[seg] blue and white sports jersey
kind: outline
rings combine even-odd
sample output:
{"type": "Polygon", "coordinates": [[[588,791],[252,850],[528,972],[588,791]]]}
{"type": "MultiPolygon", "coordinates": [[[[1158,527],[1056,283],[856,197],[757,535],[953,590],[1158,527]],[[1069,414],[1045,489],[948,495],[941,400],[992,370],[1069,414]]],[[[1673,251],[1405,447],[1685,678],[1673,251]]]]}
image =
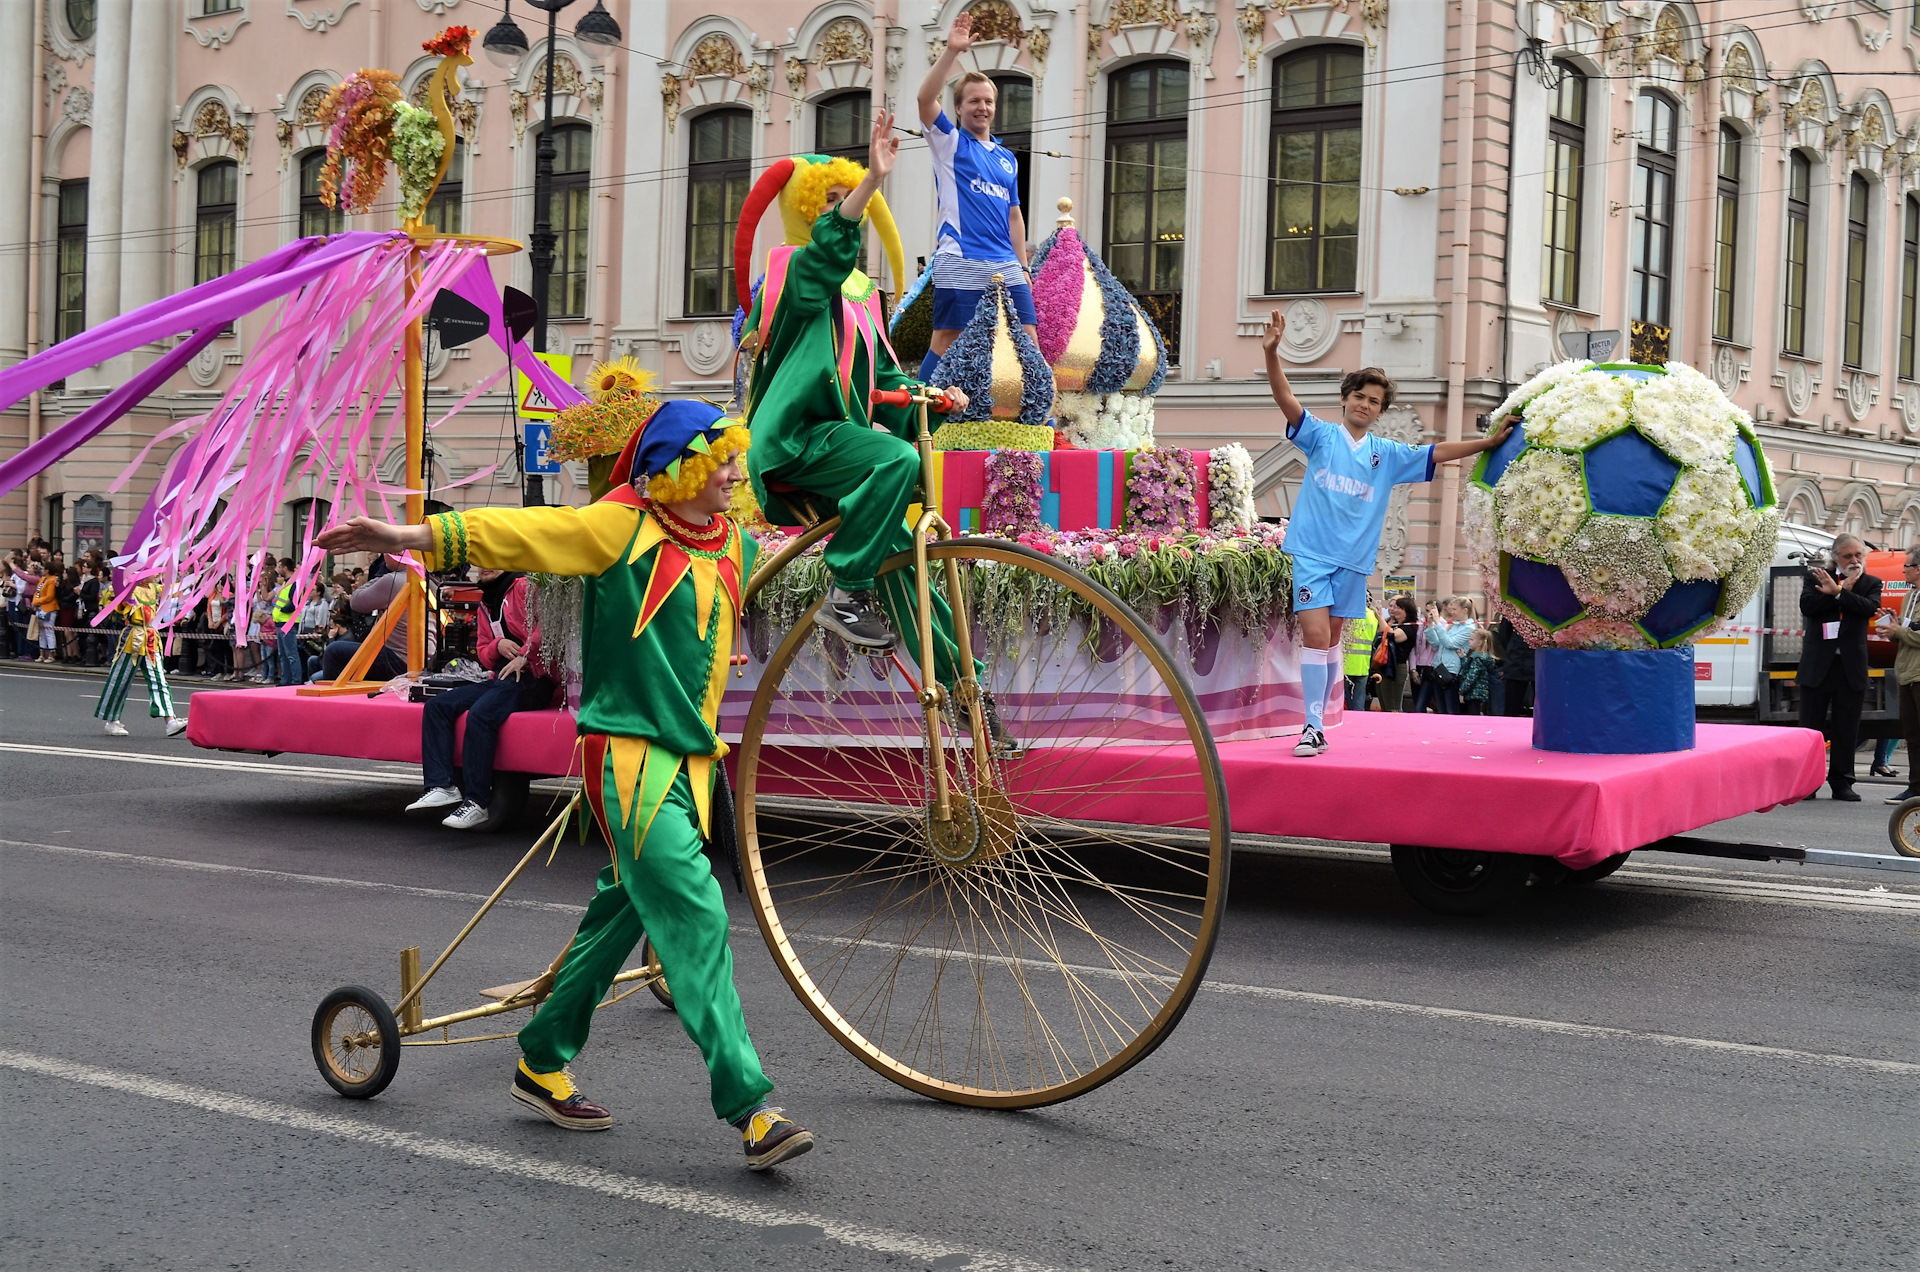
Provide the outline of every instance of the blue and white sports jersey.
{"type": "MultiPolygon", "coordinates": [[[[999,266],[1018,265],[1009,228],[1010,210],[1018,205],[1018,161],[1014,153],[996,140],[981,141],[952,122],[942,110],[925,135],[933,160],[940,222],[934,263],[943,255],[999,266]]],[[[984,287],[986,282],[956,283],[942,285],[984,287]]]]}
{"type": "Polygon", "coordinates": [[[1328,422],[1304,411],[1299,421],[1288,428],[1288,437],[1307,455],[1308,464],[1299,497],[1286,531],[1285,551],[1367,574],[1372,571],[1393,485],[1432,480],[1435,469],[1432,445],[1413,446],[1367,434],[1356,442],[1343,425],[1328,422]]]}

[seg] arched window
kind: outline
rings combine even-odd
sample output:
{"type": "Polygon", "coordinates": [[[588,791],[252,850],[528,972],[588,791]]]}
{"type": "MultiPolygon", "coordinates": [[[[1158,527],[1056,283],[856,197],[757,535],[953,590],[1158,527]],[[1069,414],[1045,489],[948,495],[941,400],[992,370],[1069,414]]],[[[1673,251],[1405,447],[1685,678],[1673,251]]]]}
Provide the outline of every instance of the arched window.
{"type": "Polygon", "coordinates": [[[1806,350],[1806,337],[1810,236],[1811,162],[1803,153],[1796,151],[1790,157],[1787,177],[1783,330],[1782,347],[1785,352],[1802,356],[1806,350]]]}
{"type": "Polygon", "coordinates": [[[1628,258],[1633,272],[1630,317],[1662,327],[1670,326],[1677,141],[1677,108],[1664,94],[1645,90],[1638,99],[1636,117],[1637,158],[1635,171],[1634,218],[1628,258]]]}
{"type": "Polygon", "coordinates": [[[219,160],[202,167],[197,174],[197,188],[194,280],[196,284],[207,282],[232,271],[235,262],[237,215],[237,186],[238,164],[232,160],[219,160]]]}
{"type": "Polygon", "coordinates": [[[86,270],[88,209],[88,182],[84,180],[60,181],[57,228],[55,341],[65,340],[85,329],[86,270]]]}
{"type": "Polygon", "coordinates": [[[870,148],[872,128],[872,103],[870,94],[864,90],[836,94],[820,101],[815,108],[815,149],[819,153],[834,157],[843,157],[864,165],[870,148]]]}
{"type": "Polygon", "coordinates": [[[1804,493],[1794,497],[1788,506],[1784,520],[1790,524],[1811,526],[1817,524],[1814,509],[1811,501],[1804,493]]]}
{"type": "Polygon", "coordinates": [[[91,38],[97,27],[97,0],[64,0],[64,12],[68,28],[75,40],[82,41],[91,38]]]}
{"type": "Polygon", "coordinates": [[[1901,517],[1896,526],[1894,547],[1901,549],[1911,549],[1920,539],[1920,514],[1910,507],[1901,517]]]}
{"type": "Polygon", "coordinates": [[[1272,293],[1355,290],[1357,276],[1363,56],[1359,49],[1327,44],[1276,61],[1273,101],[1267,290],[1272,293]]]}
{"type": "Polygon", "coordinates": [[[464,140],[456,139],[452,158],[442,181],[435,191],[423,213],[423,221],[442,234],[458,234],[463,232],[463,219],[464,175],[467,162],[467,153],[464,140]]]}
{"type": "Polygon", "coordinates": [[[1725,340],[1734,340],[1739,236],[1740,181],[1743,152],[1741,135],[1730,124],[1721,123],[1716,187],[1714,282],[1714,337],[1725,340]]]}
{"type": "MultiPolygon", "coordinates": [[[[1030,219],[1029,199],[1032,158],[1032,138],[1034,95],[1032,81],[1020,74],[1003,74],[992,77],[997,96],[993,135],[1014,154],[1018,168],[1016,187],[1020,206],[1030,219]]],[[[1029,236],[1033,238],[1033,223],[1029,219],[1029,236]]]]}
{"type": "Polygon", "coordinates": [[[554,261],[549,283],[546,311],[547,318],[577,318],[585,316],[587,299],[592,133],[586,124],[566,123],[555,126],[552,134],[555,150],[550,209],[551,224],[556,237],[554,261]]]}
{"type": "Polygon", "coordinates": [[[1843,364],[1856,369],[1863,366],[1867,333],[1866,308],[1868,247],[1872,198],[1869,184],[1864,176],[1856,173],[1849,180],[1848,197],[1843,347],[1843,364]]]}
{"type": "Polygon", "coordinates": [[[1106,150],[1106,201],[1103,234],[1106,263],[1156,323],[1168,347],[1169,361],[1177,361],[1180,336],[1186,209],[1188,66],[1179,62],[1155,62],[1126,67],[1111,75],[1106,150]]]}
{"type": "Polygon", "coordinates": [[[746,109],[723,109],[702,114],[691,122],[687,228],[685,306],[689,315],[731,314],[737,302],[732,250],[741,209],[751,184],[751,112],[746,109]]]}
{"type": "Polygon", "coordinates": [[[1588,79],[1571,63],[1557,62],[1553,65],[1556,77],[1549,105],[1547,161],[1545,167],[1545,209],[1543,279],[1543,299],[1575,307],[1580,301],[1580,254],[1583,213],[1583,184],[1586,144],[1588,79]]]}
{"type": "Polygon", "coordinates": [[[346,229],[346,216],[339,208],[328,208],[320,197],[320,174],[326,162],[326,152],[322,149],[315,149],[302,156],[299,162],[298,230],[301,238],[341,233],[346,229]]]}
{"type": "Polygon", "coordinates": [[[1909,380],[1916,380],[1916,328],[1920,326],[1920,196],[1911,195],[1905,200],[1901,284],[1899,377],[1909,380]]]}
{"type": "Polygon", "coordinates": [[[290,535],[286,555],[298,560],[304,555],[309,526],[324,525],[331,509],[330,501],[316,498],[293,500],[289,505],[289,525],[290,535]]]}

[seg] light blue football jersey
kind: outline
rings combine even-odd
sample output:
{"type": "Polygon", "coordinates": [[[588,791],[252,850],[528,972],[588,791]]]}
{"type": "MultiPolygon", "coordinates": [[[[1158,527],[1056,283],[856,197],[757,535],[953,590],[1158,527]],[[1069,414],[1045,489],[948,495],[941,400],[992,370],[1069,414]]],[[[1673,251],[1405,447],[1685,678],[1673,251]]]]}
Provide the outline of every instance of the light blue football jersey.
{"type": "Polygon", "coordinates": [[[1431,480],[1436,469],[1432,445],[1414,446],[1368,434],[1356,442],[1344,425],[1327,422],[1304,410],[1300,420],[1289,427],[1287,435],[1307,456],[1307,470],[1286,532],[1284,548],[1291,555],[1308,557],[1363,573],[1372,571],[1393,485],[1431,480]]]}
{"type": "Polygon", "coordinates": [[[953,123],[942,111],[924,135],[933,159],[940,224],[936,254],[956,254],[969,260],[993,263],[1016,262],[1009,224],[1010,209],[1018,205],[1018,160],[1014,152],[995,140],[983,142],[953,123]]]}

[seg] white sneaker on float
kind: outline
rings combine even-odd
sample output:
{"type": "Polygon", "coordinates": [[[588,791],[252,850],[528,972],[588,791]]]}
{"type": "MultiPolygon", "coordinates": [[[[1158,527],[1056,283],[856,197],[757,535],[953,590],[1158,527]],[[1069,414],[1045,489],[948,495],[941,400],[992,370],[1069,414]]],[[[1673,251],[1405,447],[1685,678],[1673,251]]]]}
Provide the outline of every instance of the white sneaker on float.
{"type": "Polygon", "coordinates": [[[441,825],[451,828],[464,830],[473,829],[484,824],[488,818],[488,809],[472,801],[463,801],[455,811],[442,820],[441,825]]]}
{"type": "Polygon", "coordinates": [[[408,806],[405,811],[410,813],[444,808],[459,804],[463,798],[458,788],[450,786],[429,789],[408,806]]]}

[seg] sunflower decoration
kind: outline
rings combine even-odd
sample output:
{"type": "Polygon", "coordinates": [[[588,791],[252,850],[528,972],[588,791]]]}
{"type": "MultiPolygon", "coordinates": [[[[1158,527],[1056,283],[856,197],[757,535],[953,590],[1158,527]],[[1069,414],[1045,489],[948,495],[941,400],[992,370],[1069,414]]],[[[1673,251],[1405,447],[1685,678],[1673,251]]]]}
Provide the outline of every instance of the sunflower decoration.
{"type": "Polygon", "coordinates": [[[656,378],[630,357],[597,363],[591,370],[586,387],[589,400],[563,409],[554,421],[551,442],[552,452],[564,461],[588,461],[616,455],[659,406],[656,378]]]}
{"type": "Polygon", "coordinates": [[[657,384],[656,376],[641,367],[631,355],[594,364],[589,376],[587,386],[588,395],[595,403],[603,403],[617,396],[649,393],[657,384]]]}

